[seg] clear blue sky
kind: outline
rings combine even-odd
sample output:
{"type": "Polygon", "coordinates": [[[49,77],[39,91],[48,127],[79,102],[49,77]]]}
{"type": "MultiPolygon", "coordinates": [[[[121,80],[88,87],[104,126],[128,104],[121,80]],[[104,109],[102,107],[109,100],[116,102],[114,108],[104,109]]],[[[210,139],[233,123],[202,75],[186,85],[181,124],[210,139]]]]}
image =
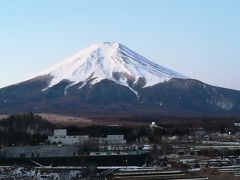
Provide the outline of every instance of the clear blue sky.
{"type": "Polygon", "coordinates": [[[37,73],[61,61],[67,57],[95,42],[110,41],[118,41],[146,57],[162,65],[179,72],[191,78],[195,78],[213,85],[221,86],[240,90],[240,0],[234,0],[139,0],[34,0],[8,0],[0,2],[0,87],[28,79],[37,73]]]}

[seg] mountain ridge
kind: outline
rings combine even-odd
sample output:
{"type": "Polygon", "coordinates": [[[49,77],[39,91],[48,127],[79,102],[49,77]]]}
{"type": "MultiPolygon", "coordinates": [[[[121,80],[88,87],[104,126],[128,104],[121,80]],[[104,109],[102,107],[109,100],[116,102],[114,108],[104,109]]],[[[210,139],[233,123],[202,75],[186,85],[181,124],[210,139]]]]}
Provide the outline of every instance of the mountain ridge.
{"type": "Polygon", "coordinates": [[[91,46],[64,61],[55,67],[51,68],[32,79],[10,86],[0,89],[0,114],[6,114],[27,112],[44,113],[54,113],[75,115],[76,114],[87,117],[92,116],[116,116],[120,117],[125,116],[152,116],[156,117],[163,116],[235,116],[240,117],[240,91],[223,88],[209,85],[194,79],[190,79],[171,70],[156,64],[116,42],[114,43],[104,43],[96,44],[91,46]]]}

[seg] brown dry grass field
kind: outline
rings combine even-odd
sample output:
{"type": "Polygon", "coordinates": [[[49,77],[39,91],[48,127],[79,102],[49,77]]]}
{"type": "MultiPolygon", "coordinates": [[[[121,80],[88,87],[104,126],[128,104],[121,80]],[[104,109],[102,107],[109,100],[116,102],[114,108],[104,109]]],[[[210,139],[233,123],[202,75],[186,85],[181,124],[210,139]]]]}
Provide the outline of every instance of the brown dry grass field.
{"type": "Polygon", "coordinates": [[[60,115],[56,114],[52,114],[40,113],[41,114],[37,114],[39,115],[44,119],[56,125],[57,126],[72,126],[74,125],[80,127],[88,126],[92,124],[92,120],[87,118],[78,117],[70,116],[60,115]]]}
{"type": "Polygon", "coordinates": [[[41,113],[37,115],[40,115],[43,119],[47,120],[52,123],[59,127],[74,126],[80,127],[84,127],[94,125],[119,125],[136,126],[140,126],[146,123],[136,122],[138,121],[132,122],[133,121],[129,122],[124,120],[115,119],[99,118],[88,118],[71,116],[54,114],[41,113]]]}
{"type": "Polygon", "coordinates": [[[4,119],[2,118],[7,118],[9,116],[7,115],[0,115],[0,120],[4,119]]]}

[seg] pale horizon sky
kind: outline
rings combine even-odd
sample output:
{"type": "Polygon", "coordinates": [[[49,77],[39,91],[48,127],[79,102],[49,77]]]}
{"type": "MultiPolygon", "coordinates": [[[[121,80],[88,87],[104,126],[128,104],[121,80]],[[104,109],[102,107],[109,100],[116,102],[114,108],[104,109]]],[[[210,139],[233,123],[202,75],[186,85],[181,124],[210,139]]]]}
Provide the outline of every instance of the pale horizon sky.
{"type": "Polygon", "coordinates": [[[203,0],[199,1],[189,0],[89,0],[41,0],[37,1],[27,0],[0,1],[0,87],[20,82],[31,78],[36,74],[58,63],[82,49],[87,47],[93,43],[109,41],[117,41],[147,58],[161,65],[178,72],[190,78],[197,79],[209,84],[233,89],[240,90],[240,80],[239,76],[240,62],[240,1],[236,0],[203,0]]]}

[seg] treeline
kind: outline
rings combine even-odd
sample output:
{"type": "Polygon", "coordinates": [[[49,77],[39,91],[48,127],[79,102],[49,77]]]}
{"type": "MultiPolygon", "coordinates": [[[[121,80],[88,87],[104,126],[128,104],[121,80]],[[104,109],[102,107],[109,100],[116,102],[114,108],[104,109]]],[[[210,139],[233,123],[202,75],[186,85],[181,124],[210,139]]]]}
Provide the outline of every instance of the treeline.
{"type": "Polygon", "coordinates": [[[29,113],[29,114],[16,115],[12,115],[0,121],[0,145],[4,146],[19,145],[36,145],[40,143],[40,142],[44,142],[48,135],[50,135],[55,127],[54,125],[47,121],[41,118],[41,116],[35,115],[33,113],[29,113]]]}
{"type": "MultiPolygon", "coordinates": [[[[73,135],[81,134],[83,135],[87,134],[93,137],[104,137],[109,134],[123,134],[128,142],[134,141],[141,137],[148,137],[152,141],[160,141],[162,136],[172,136],[176,135],[179,136],[190,135],[200,128],[204,130],[209,133],[210,132],[215,132],[226,133],[230,131],[231,133],[239,132],[239,128],[234,125],[234,122],[239,122],[239,120],[237,119],[220,118],[220,119],[216,118],[212,118],[194,119],[191,118],[187,119],[183,119],[179,118],[171,121],[160,120],[156,120],[156,124],[161,128],[156,128],[153,130],[148,126],[151,122],[140,125],[139,124],[135,126],[133,124],[130,126],[126,125],[120,126],[104,126],[94,125],[86,127],[68,127],[68,134],[73,135]]],[[[136,118],[134,122],[138,121],[136,118]]]]}
{"type": "Polygon", "coordinates": [[[233,124],[237,122],[240,123],[240,118],[236,117],[183,117],[165,116],[167,117],[151,118],[147,117],[129,118],[123,118],[119,119],[120,121],[125,122],[125,121],[129,123],[132,122],[132,123],[136,122],[143,123],[148,123],[155,122],[162,127],[166,128],[169,132],[171,131],[174,135],[174,132],[178,133],[180,130],[180,133],[185,131],[190,132],[186,129],[193,129],[203,128],[208,132],[220,132],[222,133],[228,131],[234,132],[239,130],[233,124]]]}
{"type": "MultiPolygon", "coordinates": [[[[187,118],[174,118],[168,121],[165,119],[148,119],[150,122],[137,124],[139,120],[134,118],[135,124],[118,126],[96,125],[85,127],[76,127],[78,126],[67,127],[68,135],[88,135],[92,137],[105,137],[112,134],[122,134],[128,142],[134,142],[141,137],[148,137],[150,141],[155,142],[161,141],[161,136],[173,136],[175,135],[180,136],[187,135],[191,135],[196,129],[201,128],[208,132],[219,132],[221,133],[230,131],[233,133],[239,131],[232,123],[240,121],[238,119],[218,118],[201,119],[187,118]],[[151,121],[155,121],[160,128],[151,129],[148,125],[149,125],[151,121]]],[[[57,127],[48,121],[44,120],[41,116],[35,115],[32,112],[27,114],[15,115],[10,116],[7,118],[0,120],[0,145],[32,145],[36,145],[46,140],[48,135],[52,135],[54,127],[55,128],[57,127]]],[[[129,119],[128,123],[134,121],[129,119]]]]}
{"type": "Polygon", "coordinates": [[[149,141],[154,141],[156,142],[160,140],[161,136],[165,136],[170,135],[170,136],[175,135],[180,135],[178,136],[189,134],[189,128],[187,127],[176,127],[178,126],[173,127],[161,128],[151,129],[148,125],[136,126],[129,126],[125,125],[121,126],[101,126],[91,125],[93,126],[83,127],[78,127],[72,126],[74,127],[68,127],[67,130],[69,135],[79,135],[77,134],[85,135],[87,134],[92,137],[106,137],[107,135],[120,134],[124,135],[126,140],[129,142],[136,142],[136,139],[138,139],[142,137],[147,137],[151,140],[149,141]]]}
{"type": "Polygon", "coordinates": [[[109,126],[91,125],[93,126],[83,127],[75,127],[77,126],[68,127],[67,130],[69,135],[78,135],[78,134],[82,135],[86,135],[86,134],[92,137],[105,137],[108,135],[114,135],[120,134],[124,135],[128,142],[129,141],[135,141],[137,137],[143,136],[148,134],[147,130],[145,126],[139,127],[118,126],[109,126]]]}

